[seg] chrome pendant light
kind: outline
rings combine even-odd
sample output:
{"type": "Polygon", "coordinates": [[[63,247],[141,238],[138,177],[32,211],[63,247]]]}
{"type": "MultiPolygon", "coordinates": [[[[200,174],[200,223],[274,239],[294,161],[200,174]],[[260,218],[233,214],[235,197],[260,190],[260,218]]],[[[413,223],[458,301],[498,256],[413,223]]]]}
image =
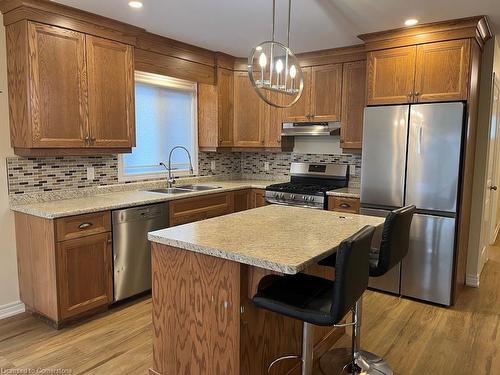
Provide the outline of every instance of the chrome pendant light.
{"type": "Polygon", "coordinates": [[[297,58],[289,48],[290,40],[291,0],[288,1],[288,7],[287,46],[275,40],[276,4],[276,0],[273,0],[272,40],[263,42],[253,49],[248,59],[248,63],[247,67],[250,80],[260,98],[270,105],[279,108],[287,108],[293,106],[301,97],[303,90],[303,74],[297,58]]]}

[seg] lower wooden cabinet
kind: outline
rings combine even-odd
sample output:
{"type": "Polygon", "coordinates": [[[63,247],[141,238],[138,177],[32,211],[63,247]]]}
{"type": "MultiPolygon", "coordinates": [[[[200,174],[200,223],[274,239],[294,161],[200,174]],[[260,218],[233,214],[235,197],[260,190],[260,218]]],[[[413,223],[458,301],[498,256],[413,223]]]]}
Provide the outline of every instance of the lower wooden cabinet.
{"type": "Polygon", "coordinates": [[[251,189],[247,189],[245,190],[237,191],[233,193],[234,195],[234,212],[238,212],[246,210],[252,208],[252,201],[251,197],[252,195],[252,191],[251,189]]]}
{"type": "Polygon", "coordinates": [[[359,213],[360,207],[360,199],[358,198],[339,197],[333,196],[328,196],[328,210],[333,211],[349,213],[353,213],[355,214],[359,213]]]}
{"type": "Polygon", "coordinates": [[[92,313],[100,308],[106,308],[113,300],[111,215],[109,211],[99,213],[82,215],[51,220],[16,212],[15,217],[19,283],[21,299],[29,311],[45,317],[58,328],[67,320],[92,313]]]}
{"type": "Polygon", "coordinates": [[[251,206],[253,208],[261,207],[267,205],[265,198],[265,190],[261,189],[254,189],[252,190],[251,203],[252,201],[251,206]]]}
{"type": "Polygon", "coordinates": [[[58,243],[56,256],[58,283],[58,290],[60,305],[60,315],[63,320],[96,308],[101,306],[105,306],[112,302],[113,296],[112,257],[112,240],[111,233],[103,233],[79,238],[58,243]]]}
{"type": "Polygon", "coordinates": [[[234,202],[234,198],[232,193],[216,193],[198,197],[180,199],[171,201],[169,207],[169,225],[174,226],[206,219],[231,213],[233,212],[234,202]]]}

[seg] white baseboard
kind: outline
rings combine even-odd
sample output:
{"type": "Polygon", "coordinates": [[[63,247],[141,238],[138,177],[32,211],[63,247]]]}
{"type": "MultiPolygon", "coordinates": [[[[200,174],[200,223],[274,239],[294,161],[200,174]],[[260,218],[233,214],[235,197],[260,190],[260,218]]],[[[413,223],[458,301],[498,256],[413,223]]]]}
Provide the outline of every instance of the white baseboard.
{"type": "Polygon", "coordinates": [[[466,285],[472,287],[478,288],[479,286],[479,282],[480,278],[479,275],[473,275],[467,274],[466,277],[466,285]]]}
{"type": "Polygon", "coordinates": [[[25,306],[22,302],[18,301],[19,302],[15,302],[1,306],[0,307],[0,320],[3,319],[19,314],[25,311],[25,306]]]}

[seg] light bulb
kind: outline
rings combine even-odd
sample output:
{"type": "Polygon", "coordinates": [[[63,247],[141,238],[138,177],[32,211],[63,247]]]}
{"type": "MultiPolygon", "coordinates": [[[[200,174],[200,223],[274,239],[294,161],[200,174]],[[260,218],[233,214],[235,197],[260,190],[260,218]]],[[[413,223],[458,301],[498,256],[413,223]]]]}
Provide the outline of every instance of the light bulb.
{"type": "Polygon", "coordinates": [[[266,53],[261,53],[259,59],[259,64],[261,68],[262,68],[266,67],[267,63],[267,58],[265,54],[266,53]]]}
{"type": "Polygon", "coordinates": [[[419,20],[411,18],[413,19],[408,19],[404,22],[406,26],[414,26],[419,23],[418,22],[418,21],[419,20]]]}
{"type": "Polygon", "coordinates": [[[283,64],[282,60],[278,60],[276,63],[276,71],[279,75],[282,72],[283,68],[283,64]]]}
{"type": "Polygon", "coordinates": [[[290,68],[289,74],[290,74],[291,79],[294,79],[296,76],[297,71],[295,65],[292,65],[290,68]]]}
{"type": "Polygon", "coordinates": [[[129,3],[128,3],[130,7],[138,9],[143,7],[143,3],[140,1],[129,1],[129,3]]]}

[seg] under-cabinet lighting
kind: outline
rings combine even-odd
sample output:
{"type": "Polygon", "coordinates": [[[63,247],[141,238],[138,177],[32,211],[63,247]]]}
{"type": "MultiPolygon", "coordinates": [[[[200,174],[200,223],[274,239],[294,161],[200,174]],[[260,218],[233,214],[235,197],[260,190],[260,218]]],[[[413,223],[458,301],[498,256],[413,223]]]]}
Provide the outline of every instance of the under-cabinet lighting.
{"type": "Polygon", "coordinates": [[[416,19],[410,18],[412,19],[409,19],[405,20],[404,24],[407,26],[414,26],[420,22],[416,19]]]}
{"type": "Polygon", "coordinates": [[[143,7],[143,3],[140,1],[129,1],[129,3],[128,3],[130,7],[138,9],[143,7]]]}

